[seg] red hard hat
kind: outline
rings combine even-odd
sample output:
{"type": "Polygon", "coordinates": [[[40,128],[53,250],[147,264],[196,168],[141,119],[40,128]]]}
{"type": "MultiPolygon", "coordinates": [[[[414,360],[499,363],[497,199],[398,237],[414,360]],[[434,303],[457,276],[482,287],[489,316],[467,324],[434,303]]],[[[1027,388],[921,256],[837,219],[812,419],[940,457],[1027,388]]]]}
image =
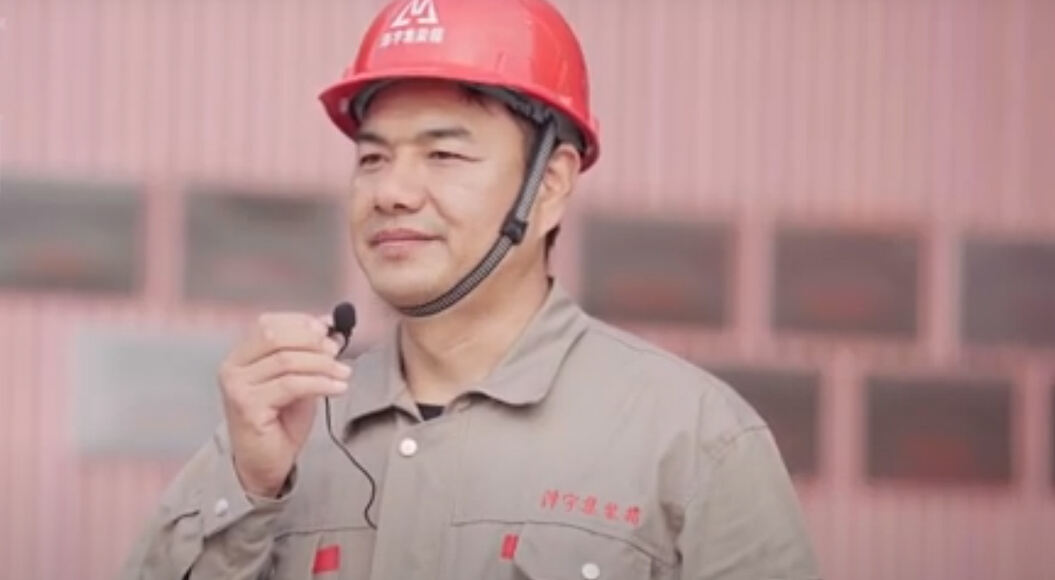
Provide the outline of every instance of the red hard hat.
{"type": "Polygon", "coordinates": [[[329,116],[346,135],[353,137],[360,121],[356,112],[357,100],[381,81],[409,78],[434,78],[508,90],[552,109],[578,130],[584,171],[599,157],[598,126],[590,110],[588,74],[581,47],[573,31],[557,9],[544,0],[395,0],[382,10],[366,32],[355,60],[345,71],[341,81],[325,90],[320,96],[329,116]]]}

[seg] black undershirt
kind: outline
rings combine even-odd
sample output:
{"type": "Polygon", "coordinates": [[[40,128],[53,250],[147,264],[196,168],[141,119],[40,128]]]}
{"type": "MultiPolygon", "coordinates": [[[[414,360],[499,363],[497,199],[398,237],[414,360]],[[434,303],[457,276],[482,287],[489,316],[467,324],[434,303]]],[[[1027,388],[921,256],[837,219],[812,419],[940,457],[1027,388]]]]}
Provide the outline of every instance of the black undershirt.
{"type": "Polygon", "coordinates": [[[438,405],[420,404],[419,402],[418,407],[424,420],[428,421],[441,415],[444,410],[444,406],[438,405]]]}

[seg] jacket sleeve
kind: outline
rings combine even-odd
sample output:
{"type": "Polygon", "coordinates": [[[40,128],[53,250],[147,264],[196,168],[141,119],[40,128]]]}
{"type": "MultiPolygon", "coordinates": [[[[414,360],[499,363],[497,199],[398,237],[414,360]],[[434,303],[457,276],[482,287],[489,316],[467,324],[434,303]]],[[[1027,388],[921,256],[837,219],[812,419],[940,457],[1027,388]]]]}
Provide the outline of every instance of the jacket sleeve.
{"type": "Polygon", "coordinates": [[[224,428],[218,429],[210,442],[201,448],[182,469],[166,490],[157,509],[150,517],[126,560],[119,576],[120,580],[245,579],[261,578],[268,570],[273,539],[271,529],[288,500],[296,479],[295,468],[279,500],[247,496],[241,485],[235,471],[224,428]]]}
{"type": "Polygon", "coordinates": [[[793,486],[770,431],[764,426],[751,426],[729,437],[706,452],[701,477],[695,496],[686,507],[684,523],[678,542],[684,565],[683,577],[687,580],[814,580],[821,577],[793,486]]]}

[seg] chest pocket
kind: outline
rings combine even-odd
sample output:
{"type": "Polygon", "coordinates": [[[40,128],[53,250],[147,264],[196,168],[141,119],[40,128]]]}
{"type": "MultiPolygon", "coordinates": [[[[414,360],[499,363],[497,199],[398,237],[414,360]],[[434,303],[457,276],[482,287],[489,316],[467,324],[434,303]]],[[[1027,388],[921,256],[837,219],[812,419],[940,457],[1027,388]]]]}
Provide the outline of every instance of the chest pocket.
{"type": "Polygon", "coordinates": [[[639,580],[651,578],[653,558],[626,541],[562,524],[527,523],[521,530],[513,563],[517,580],[639,580]]]}
{"type": "Polygon", "coordinates": [[[375,535],[372,530],[365,528],[345,528],[323,531],[308,531],[283,534],[277,537],[272,552],[272,561],[267,578],[277,580],[294,580],[320,578],[331,580],[357,580],[369,577],[375,535]]]}

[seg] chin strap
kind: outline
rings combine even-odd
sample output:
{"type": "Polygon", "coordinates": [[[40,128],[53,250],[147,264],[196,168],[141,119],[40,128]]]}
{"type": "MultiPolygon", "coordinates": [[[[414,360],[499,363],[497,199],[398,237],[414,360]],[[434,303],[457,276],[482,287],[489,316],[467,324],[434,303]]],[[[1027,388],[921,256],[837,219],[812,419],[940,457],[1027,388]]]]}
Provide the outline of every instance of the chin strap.
{"type": "Polygon", "coordinates": [[[526,176],[513,206],[503,222],[497,240],[479,263],[447,292],[424,304],[398,309],[402,314],[414,317],[423,317],[433,315],[453,306],[465,297],[491,274],[512,247],[522,241],[528,226],[528,217],[536,196],[548,161],[556,146],[558,127],[556,121],[551,117],[544,121],[533,151],[526,176]]]}

